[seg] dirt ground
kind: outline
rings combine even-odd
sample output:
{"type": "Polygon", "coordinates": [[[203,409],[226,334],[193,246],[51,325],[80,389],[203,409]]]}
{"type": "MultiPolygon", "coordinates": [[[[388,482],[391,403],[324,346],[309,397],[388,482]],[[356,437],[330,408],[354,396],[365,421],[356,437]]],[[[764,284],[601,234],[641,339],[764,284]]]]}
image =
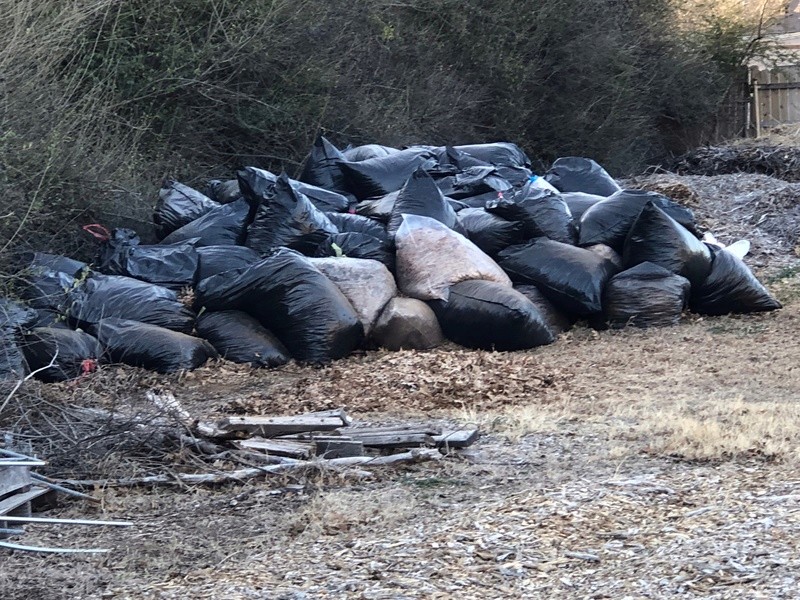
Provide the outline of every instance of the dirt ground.
{"type": "MultiPolygon", "coordinates": [[[[339,598],[797,598],[800,587],[800,321],[800,220],[786,220],[800,210],[795,185],[761,176],[680,177],[658,175],[636,183],[650,186],[681,185],[699,218],[726,244],[746,236],[754,244],[749,263],[785,306],[769,314],[704,318],[687,314],[679,326],[660,330],[593,331],[580,325],[547,347],[510,354],[469,351],[450,346],[425,353],[367,352],[318,370],[291,365],[275,371],[255,371],[230,365],[211,365],[189,374],[164,377],[122,369],[73,386],[50,386],[49,397],[71,402],[95,400],[112,388],[122,401],[139,397],[149,388],[169,389],[195,417],[240,413],[286,414],[344,406],[358,422],[421,422],[479,424],[484,436],[468,450],[438,461],[371,470],[374,477],[361,480],[329,469],[310,477],[286,475],[214,488],[95,490],[102,505],[67,499],[47,515],[131,520],[135,526],[123,529],[29,525],[21,543],[113,549],[106,555],[42,555],[0,552],[0,598],[265,598],[286,599],[339,598]]],[[[131,459],[108,466],[120,470],[133,468],[131,459]]]]}

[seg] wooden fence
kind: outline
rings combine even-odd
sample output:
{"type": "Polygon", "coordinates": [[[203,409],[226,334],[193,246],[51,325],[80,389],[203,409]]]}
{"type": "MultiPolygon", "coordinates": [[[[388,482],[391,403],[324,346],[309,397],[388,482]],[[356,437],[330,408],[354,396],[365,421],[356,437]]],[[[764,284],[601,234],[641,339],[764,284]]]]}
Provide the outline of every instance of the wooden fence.
{"type": "MultiPolygon", "coordinates": [[[[759,130],[783,124],[800,123],[800,66],[789,66],[771,70],[760,70],[756,67],[751,68],[750,77],[752,83],[752,130],[758,126],[759,130]]],[[[749,135],[754,135],[757,131],[752,131],[749,135]]]]}

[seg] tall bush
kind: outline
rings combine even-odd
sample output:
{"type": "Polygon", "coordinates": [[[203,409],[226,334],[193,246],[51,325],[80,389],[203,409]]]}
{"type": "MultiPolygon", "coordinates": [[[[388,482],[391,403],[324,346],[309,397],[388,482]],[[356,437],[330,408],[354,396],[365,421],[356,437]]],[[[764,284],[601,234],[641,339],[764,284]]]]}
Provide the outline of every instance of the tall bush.
{"type": "Polygon", "coordinates": [[[543,165],[561,154],[589,155],[620,175],[662,158],[669,149],[665,133],[705,130],[745,53],[759,51],[755,46],[741,47],[741,29],[706,24],[701,0],[693,13],[686,0],[609,0],[520,2],[516,0],[354,0],[348,3],[319,0],[0,0],[0,126],[0,262],[8,261],[10,248],[32,247],[77,251],[76,225],[92,220],[133,223],[144,233],[154,192],[162,176],[175,176],[199,185],[203,178],[228,174],[245,163],[296,173],[315,135],[322,130],[339,144],[379,141],[388,144],[477,142],[506,139],[518,142],[543,165]]]}

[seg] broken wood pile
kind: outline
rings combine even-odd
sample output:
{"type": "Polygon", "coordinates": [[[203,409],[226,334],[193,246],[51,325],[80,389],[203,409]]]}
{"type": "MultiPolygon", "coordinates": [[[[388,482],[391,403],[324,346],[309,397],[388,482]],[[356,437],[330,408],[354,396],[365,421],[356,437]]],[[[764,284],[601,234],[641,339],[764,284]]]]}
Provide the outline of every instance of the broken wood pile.
{"type": "Polygon", "coordinates": [[[264,451],[268,454],[301,459],[308,459],[314,456],[326,459],[362,456],[370,449],[379,450],[403,448],[434,447],[447,449],[467,447],[477,440],[478,429],[446,430],[428,425],[395,425],[371,427],[353,426],[352,420],[342,409],[314,413],[293,417],[228,417],[213,425],[200,426],[212,437],[223,438],[238,438],[242,432],[250,436],[243,440],[236,440],[233,444],[243,449],[264,451]]]}
{"type": "Polygon", "coordinates": [[[348,468],[356,477],[368,477],[373,474],[361,468],[440,459],[456,450],[470,446],[479,438],[479,431],[475,428],[449,430],[430,425],[405,424],[382,426],[357,425],[342,409],[316,412],[295,416],[229,416],[214,422],[194,422],[170,395],[168,399],[173,415],[178,416],[185,430],[165,437],[197,453],[205,463],[213,467],[213,472],[187,473],[173,472],[147,476],[101,480],[97,479],[85,480],[65,479],[58,482],[71,487],[86,488],[117,486],[211,484],[245,480],[272,474],[305,469],[348,468]],[[232,464],[246,468],[220,469],[219,464],[232,464]]]}
{"type": "Polygon", "coordinates": [[[800,148],[761,144],[739,144],[739,145],[699,147],[678,158],[673,165],[672,170],[681,175],[704,175],[708,176],[741,173],[763,174],[790,182],[800,182],[800,148]]]}

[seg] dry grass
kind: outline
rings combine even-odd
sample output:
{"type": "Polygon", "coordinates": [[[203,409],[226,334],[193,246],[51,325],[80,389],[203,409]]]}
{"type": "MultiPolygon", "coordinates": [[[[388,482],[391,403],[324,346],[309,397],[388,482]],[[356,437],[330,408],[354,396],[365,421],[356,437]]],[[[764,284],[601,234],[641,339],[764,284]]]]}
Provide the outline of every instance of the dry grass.
{"type": "Polygon", "coordinates": [[[378,526],[398,527],[412,518],[418,509],[417,500],[409,491],[401,488],[392,487],[376,490],[366,490],[352,489],[324,491],[316,495],[298,511],[292,515],[287,524],[289,532],[307,540],[325,536],[333,536],[346,532],[352,535],[358,535],[378,526]]]}
{"type": "Polygon", "coordinates": [[[784,403],[767,402],[763,403],[746,402],[740,399],[734,399],[729,403],[713,403],[692,408],[678,405],[653,413],[652,418],[639,424],[639,434],[650,439],[649,450],[657,454],[675,456],[692,460],[744,459],[753,457],[794,461],[800,458],[800,404],[794,398],[784,403]]]}

